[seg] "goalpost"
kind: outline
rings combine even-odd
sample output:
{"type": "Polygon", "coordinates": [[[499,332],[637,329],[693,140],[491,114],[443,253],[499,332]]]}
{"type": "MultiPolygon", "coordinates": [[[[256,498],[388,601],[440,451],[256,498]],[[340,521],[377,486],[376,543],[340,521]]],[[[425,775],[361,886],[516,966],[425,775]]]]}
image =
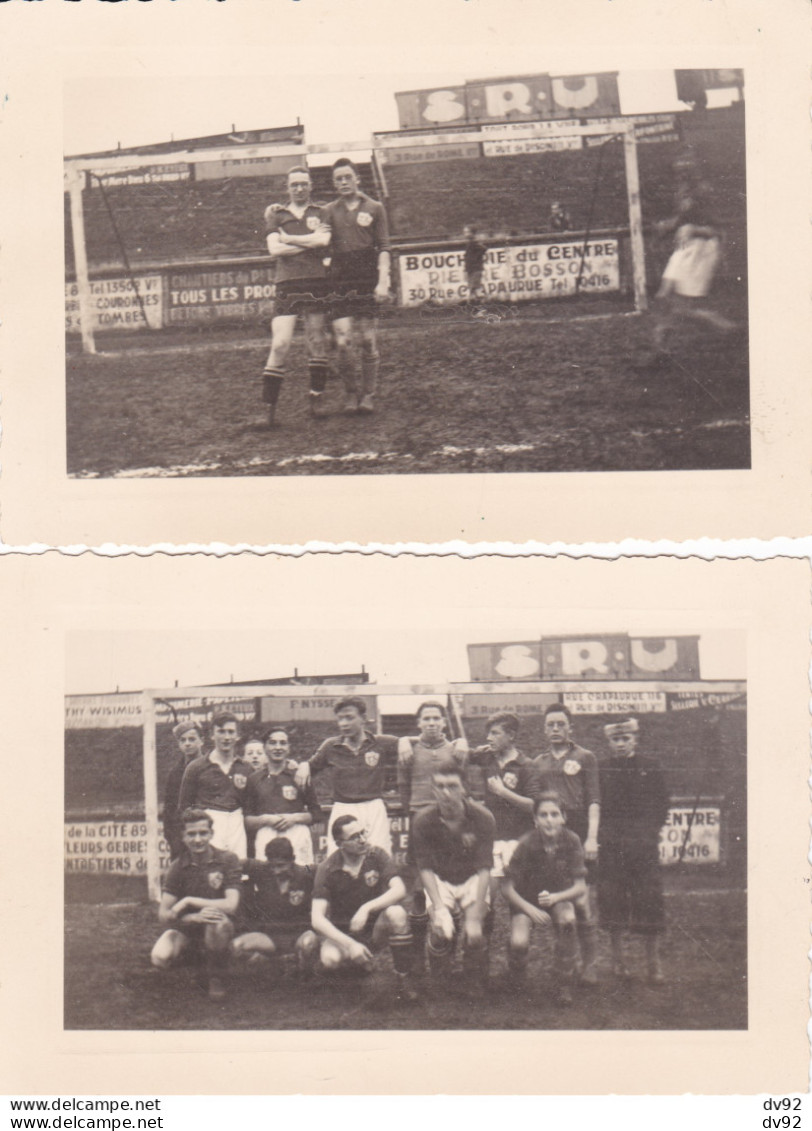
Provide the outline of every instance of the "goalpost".
{"type": "MultiPolygon", "coordinates": [[[[525,695],[536,698],[535,711],[541,719],[544,704],[552,698],[598,690],[620,698],[654,692],[665,701],[669,694],[690,697],[713,693],[725,696],[746,694],[746,687],[740,680],[685,680],[661,679],[641,680],[564,679],[444,682],[396,685],[364,684],[281,685],[277,684],[230,684],[146,690],[142,692],[142,747],[145,808],[147,877],[149,899],[159,901],[161,893],[160,814],[158,786],[156,729],[159,721],[156,703],[171,707],[173,701],[180,701],[184,713],[189,711],[191,702],[199,704],[199,713],[207,714],[216,706],[235,710],[235,700],[253,700],[257,713],[252,725],[291,722],[289,718],[262,718],[262,709],[256,705],[259,700],[296,699],[297,727],[308,710],[314,711],[311,722],[319,721],[319,711],[327,714],[332,724],[332,705],[341,698],[355,696],[376,702],[375,721],[379,734],[383,716],[382,701],[402,697],[411,700],[444,699],[459,735],[465,737],[464,703],[469,695],[477,702],[473,713],[477,722],[482,722],[495,709],[504,710],[506,701],[514,703],[517,696],[525,695]],[[483,710],[482,700],[488,700],[488,710],[483,710]]],[[[695,814],[706,789],[702,777],[691,786],[688,809],[695,814]]],[[[596,706],[588,714],[615,713],[613,709],[596,706]]],[[[667,710],[652,708],[652,715],[660,719],[667,710]]]]}
{"type": "MultiPolygon", "coordinates": [[[[632,280],[635,312],[642,312],[648,309],[640,187],[637,153],[636,125],[633,119],[603,120],[578,123],[547,121],[509,124],[519,126],[551,128],[543,130],[533,140],[577,138],[601,136],[606,138],[605,145],[621,137],[623,144],[627,204],[632,270],[632,280]]],[[[417,146],[421,149],[486,142],[494,138],[469,127],[464,130],[450,129],[432,134],[421,132],[382,134],[376,135],[376,156],[382,174],[387,160],[380,161],[377,155],[417,146]]],[[[578,236],[573,232],[561,232],[561,238],[578,243],[578,236]]],[[[587,228],[585,237],[581,242],[586,243],[591,233],[587,228]]],[[[516,140],[527,140],[518,136],[516,140]]]]}
{"type": "Polygon", "coordinates": [[[85,156],[65,159],[64,184],[69,198],[77,292],[81,327],[81,339],[84,352],[92,354],[97,353],[91,303],[92,290],[90,281],[82,195],[88,178],[92,174],[102,186],[105,176],[112,177],[138,173],[153,166],[171,167],[229,160],[249,155],[253,161],[271,157],[290,159],[291,166],[298,161],[307,164],[309,155],[332,153],[339,155],[370,151],[370,142],[356,142],[307,145],[266,142],[224,149],[195,149],[156,154],[125,154],[99,157],[85,156]]]}

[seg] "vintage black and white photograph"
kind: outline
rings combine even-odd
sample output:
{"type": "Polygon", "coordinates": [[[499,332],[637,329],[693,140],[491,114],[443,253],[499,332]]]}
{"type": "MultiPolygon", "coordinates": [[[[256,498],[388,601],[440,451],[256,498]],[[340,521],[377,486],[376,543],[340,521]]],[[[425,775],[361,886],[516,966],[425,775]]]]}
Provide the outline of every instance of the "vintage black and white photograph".
{"type": "Polygon", "coordinates": [[[92,73],[64,81],[66,421],[68,475],[74,479],[515,472],[728,470],[750,468],[746,147],[747,68],[613,68],[553,70],[540,46],[537,70],[515,65],[502,43],[497,70],[408,72],[390,41],[391,69],[360,74],[111,76],[92,73]]]}
{"type": "Polygon", "coordinates": [[[212,624],[182,631],[74,631],[67,637],[65,720],[65,1029],[74,1030],[742,1030],[748,1028],[746,634],[699,613],[640,631],[640,614],[594,612],[594,631],[563,610],[471,610],[471,627],[442,628],[426,608],[425,622],[390,629],[252,632],[212,624]]]}

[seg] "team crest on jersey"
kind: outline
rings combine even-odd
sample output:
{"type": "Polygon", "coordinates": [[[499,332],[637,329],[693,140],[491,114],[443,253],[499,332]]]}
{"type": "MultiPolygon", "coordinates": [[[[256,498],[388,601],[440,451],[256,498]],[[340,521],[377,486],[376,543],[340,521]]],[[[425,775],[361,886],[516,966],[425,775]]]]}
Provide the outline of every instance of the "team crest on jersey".
{"type": "Polygon", "coordinates": [[[238,772],[233,775],[233,783],[236,789],[245,789],[247,784],[247,777],[245,774],[238,772]]]}
{"type": "Polygon", "coordinates": [[[290,801],[295,801],[297,797],[297,790],[295,786],[289,784],[282,787],[282,794],[285,800],[290,801]]]}
{"type": "Polygon", "coordinates": [[[320,221],[318,217],[314,215],[307,216],[306,224],[307,228],[311,231],[315,231],[319,227],[320,221]]]}
{"type": "Polygon", "coordinates": [[[219,871],[213,871],[208,873],[208,884],[211,889],[215,891],[218,891],[222,889],[224,881],[224,874],[219,871]]]}
{"type": "Polygon", "coordinates": [[[357,222],[359,226],[366,227],[370,226],[373,221],[372,215],[364,211],[359,211],[357,215],[357,222]]]}
{"type": "Polygon", "coordinates": [[[298,906],[302,904],[305,896],[305,891],[298,889],[292,889],[289,894],[289,901],[291,905],[298,906]]]}
{"type": "Polygon", "coordinates": [[[564,773],[571,776],[576,774],[580,771],[581,767],[579,762],[573,759],[568,759],[564,762],[563,769],[564,773]]]}
{"type": "Polygon", "coordinates": [[[378,751],[370,750],[365,753],[365,762],[369,767],[373,767],[377,766],[380,760],[380,755],[378,751]]]}
{"type": "Polygon", "coordinates": [[[512,772],[506,772],[503,777],[503,781],[506,787],[512,790],[516,790],[518,787],[518,778],[516,774],[512,772]]]}
{"type": "Polygon", "coordinates": [[[367,886],[372,887],[378,883],[380,879],[380,873],[375,869],[367,871],[364,875],[364,879],[367,886]]]}

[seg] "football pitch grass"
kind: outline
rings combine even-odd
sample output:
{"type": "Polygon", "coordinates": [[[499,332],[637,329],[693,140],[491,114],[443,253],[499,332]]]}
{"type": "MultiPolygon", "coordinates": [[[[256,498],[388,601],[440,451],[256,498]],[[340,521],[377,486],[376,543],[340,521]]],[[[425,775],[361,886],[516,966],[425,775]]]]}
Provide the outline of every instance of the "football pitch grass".
{"type": "Polygon", "coordinates": [[[160,972],[149,965],[149,952],[160,931],[154,906],[147,903],[106,904],[72,903],[66,907],[65,971],[65,1028],[81,1030],[381,1030],[719,1030],[747,1028],[746,892],[732,890],[668,891],[666,902],[668,928],[661,947],[666,984],[654,987],[646,982],[642,940],[634,938],[627,951],[634,978],[624,981],[612,975],[607,933],[599,931],[599,985],[575,987],[572,1007],[555,1006],[550,998],[550,945],[534,932],[526,992],[519,994],[498,987],[506,966],[507,912],[500,897],[492,945],[490,991],[483,1000],[471,1001],[454,981],[438,985],[427,982],[418,1004],[396,1005],[392,999],[392,970],[388,951],[377,956],[374,984],[361,985],[358,978],[339,975],[304,985],[238,966],[230,974],[230,997],[224,1002],[210,1002],[189,967],[160,972]]]}
{"type": "MultiPolygon", "coordinates": [[[[747,332],[723,340],[713,331],[690,326],[669,367],[636,367],[649,353],[650,317],[620,312],[616,302],[556,305],[555,309],[529,303],[523,309],[490,307],[480,310],[384,311],[380,323],[381,383],[374,416],[344,416],[340,381],[331,378],[325,395],[326,419],[309,418],[304,341],[296,333],[274,429],[268,430],[259,381],[269,343],[262,326],[203,332],[183,331],[105,340],[98,355],[82,355],[72,342],[67,360],[67,473],[77,477],[152,477],[729,469],[750,467],[747,332]]],[[[718,307],[742,323],[735,297],[724,296],[718,307]]]]}

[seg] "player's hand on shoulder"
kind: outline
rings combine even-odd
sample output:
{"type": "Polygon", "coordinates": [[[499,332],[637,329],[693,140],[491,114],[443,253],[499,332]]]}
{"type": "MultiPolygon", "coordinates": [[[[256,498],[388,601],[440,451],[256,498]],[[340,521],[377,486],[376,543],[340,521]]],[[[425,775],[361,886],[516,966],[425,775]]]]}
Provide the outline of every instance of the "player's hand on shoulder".
{"type": "Polygon", "coordinates": [[[302,762],[297,767],[294,774],[294,782],[300,789],[307,785],[310,779],[310,767],[308,762],[302,762]]]}
{"type": "Polygon", "coordinates": [[[412,760],[414,752],[412,743],[414,739],[408,736],[401,736],[398,740],[397,753],[399,761],[403,764],[407,764],[412,760]]]}

